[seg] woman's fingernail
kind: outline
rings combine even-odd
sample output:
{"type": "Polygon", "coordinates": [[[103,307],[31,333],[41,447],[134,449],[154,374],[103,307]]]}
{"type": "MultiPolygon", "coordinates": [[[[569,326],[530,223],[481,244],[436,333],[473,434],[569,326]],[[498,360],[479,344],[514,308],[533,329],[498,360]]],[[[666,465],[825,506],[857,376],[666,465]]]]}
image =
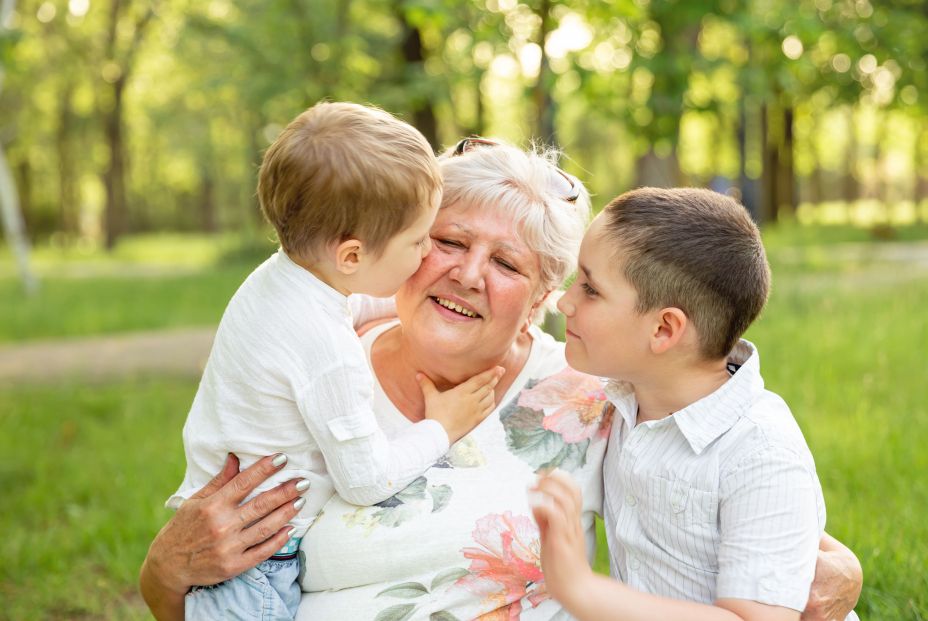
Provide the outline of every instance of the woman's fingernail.
{"type": "Polygon", "coordinates": [[[293,504],[294,509],[299,510],[304,506],[306,502],[306,498],[298,498],[293,504]]]}
{"type": "Polygon", "coordinates": [[[546,497],[543,493],[535,491],[527,491],[527,497],[528,503],[530,507],[541,507],[545,505],[547,501],[546,497]]]}
{"type": "Polygon", "coordinates": [[[278,453],[272,461],[272,465],[279,468],[287,462],[288,458],[284,453],[278,453]]]}
{"type": "Polygon", "coordinates": [[[293,538],[293,537],[297,531],[297,529],[295,528],[291,528],[288,532],[288,538],[293,538]]]}
{"type": "Polygon", "coordinates": [[[310,486],[310,481],[307,479],[302,479],[295,486],[296,490],[301,492],[307,490],[310,486]]]}

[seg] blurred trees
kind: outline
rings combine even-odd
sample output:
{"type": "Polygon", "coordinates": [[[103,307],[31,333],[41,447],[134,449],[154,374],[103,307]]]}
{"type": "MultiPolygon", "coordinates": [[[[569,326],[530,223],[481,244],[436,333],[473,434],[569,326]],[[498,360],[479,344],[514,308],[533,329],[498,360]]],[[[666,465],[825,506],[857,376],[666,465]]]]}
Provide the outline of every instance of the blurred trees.
{"type": "Polygon", "coordinates": [[[415,123],[437,149],[468,133],[493,134],[522,143],[534,138],[562,147],[570,157],[564,162],[603,200],[634,185],[700,184],[735,191],[761,220],[774,220],[805,202],[870,198],[892,202],[923,199],[928,188],[928,77],[928,11],[919,0],[473,0],[21,0],[3,25],[17,37],[4,39],[7,80],[0,98],[0,142],[6,148],[31,234],[70,240],[85,236],[112,246],[123,233],[157,229],[252,230],[260,225],[254,198],[255,173],[264,149],[291,117],[323,97],[375,103],[415,123]]]}

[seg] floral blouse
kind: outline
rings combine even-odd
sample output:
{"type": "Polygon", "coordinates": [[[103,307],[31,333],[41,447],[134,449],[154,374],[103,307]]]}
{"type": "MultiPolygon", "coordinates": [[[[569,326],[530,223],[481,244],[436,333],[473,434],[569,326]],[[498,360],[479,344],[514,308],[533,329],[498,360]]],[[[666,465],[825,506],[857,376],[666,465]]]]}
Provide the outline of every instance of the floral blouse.
{"type": "MultiPolygon", "coordinates": [[[[331,499],[304,538],[301,549],[303,594],[297,621],[356,620],[380,621],[497,619],[535,621],[569,618],[547,594],[540,565],[540,540],[525,494],[538,470],[557,467],[570,473],[582,488],[589,557],[595,544],[593,520],[602,503],[602,465],[611,418],[601,381],[566,367],[562,344],[534,327],[532,349],[524,368],[493,413],[412,484],[378,505],[357,508],[336,496],[331,499]]],[[[411,424],[392,404],[379,386],[375,386],[374,411],[388,436],[411,424]]],[[[362,339],[367,353],[378,336],[396,325],[394,321],[371,331],[362,339]]]]}

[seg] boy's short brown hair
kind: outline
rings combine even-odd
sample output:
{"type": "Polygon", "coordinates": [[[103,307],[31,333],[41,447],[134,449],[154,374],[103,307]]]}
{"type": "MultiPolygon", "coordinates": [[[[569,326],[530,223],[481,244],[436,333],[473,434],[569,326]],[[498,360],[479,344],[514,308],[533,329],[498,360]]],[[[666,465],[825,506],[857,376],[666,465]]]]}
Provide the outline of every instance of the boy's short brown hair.
{"type": "Polygon", "coordinates": [[[618,196],[604,210],[606,221],[605,234],[618,245],[618,260],[626,278],[638,293],[637,311],[641,313],[664,307],[680,308],[693,323],[699,336],[700,354],[707,359],[724,358],[765,306],[770,286],[770,272],[758,229],[743,206],[727,196],[709,190],[690,188],[670,189],[642,188],[618,196]]]}
{"type": "Polygon", "coordinates": [[[436,157],[426,139],[412,126],[377,108],[350,103],[321,102],[303,112],[286,127],[265,153],[259,176],[257,193],[262,210],[275,229],[285,252],[311,257],[324,243],[355,237],[364,242],[375,255],[382,252],[390,238],[410,225],[425,206],[433,204],[442,185],[436,157]]]}

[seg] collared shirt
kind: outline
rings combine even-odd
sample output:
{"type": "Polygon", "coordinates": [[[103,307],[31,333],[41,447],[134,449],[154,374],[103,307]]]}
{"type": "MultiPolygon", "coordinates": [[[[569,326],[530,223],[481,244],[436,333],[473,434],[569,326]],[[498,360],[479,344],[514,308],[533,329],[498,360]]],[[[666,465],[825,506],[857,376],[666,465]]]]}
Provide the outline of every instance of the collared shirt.
{"type": "Polygon", "coordinates": [[[721,598],[737,598],[802,610],[807,601],[816,563],[818,543],[825,526],[825,507],[812,456],[799,428],[782,398],[764,389],[756,348],[743,339],[733,350],[729,362],[742,365],[723,386],[711,394],[664,419],[637,423],[638,405],[629,384],[610,383],[605,391],[617,410],[604,467],[605,499],[604,509],[612,575],[639,590],[671,598],[709,603],[721,598]]]}
{"type": "Polygon", "coordinates": [[[283,452],[289,457],[286,467],[262,485],[254,494],[299,476],[311,480],[306,503],[294,523],[302,535],[334,490],[354,504],[370,505],[392,496],[421,474],[448,450],[448,435],[437,421],[426,420],[415,424],[388,440],[378,425],[371,408],[372,379],[364,351],[354,331],[352,309],[369,319],[389,309],[391,304],[360,297],[355,303],[291,261],[282,249],[254,271],[234,295],[224,313],[203,376],[183,431],[187,468],[184,481],[167,505],[176,506],[208,482],[221,468],[228,452],[237,454],[243,468],[266,455],[283,452]]]}

